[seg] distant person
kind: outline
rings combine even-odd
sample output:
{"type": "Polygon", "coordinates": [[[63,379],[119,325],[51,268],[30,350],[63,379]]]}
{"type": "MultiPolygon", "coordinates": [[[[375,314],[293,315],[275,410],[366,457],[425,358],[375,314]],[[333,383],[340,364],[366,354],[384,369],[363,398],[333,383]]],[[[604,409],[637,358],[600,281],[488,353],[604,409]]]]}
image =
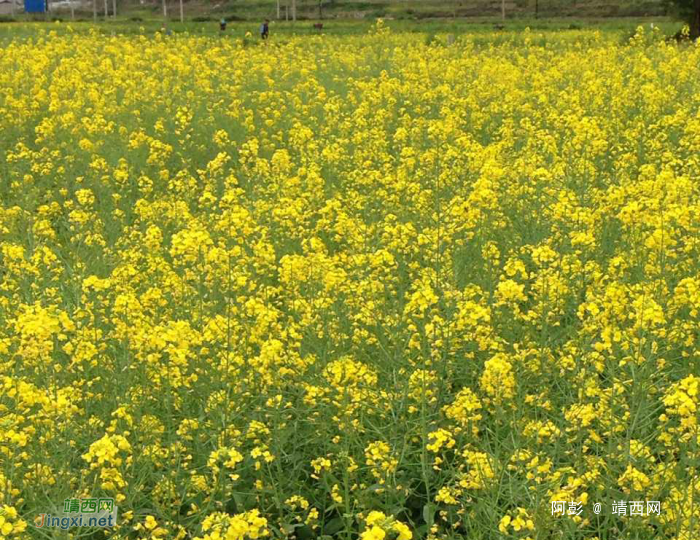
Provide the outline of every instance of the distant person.
{"type": "Polygon", "coordinates": [[[269,21],[270,20],[266,19],[265,20],[261,25],[260,30],[261,38],[264,40],[268,39],[269,35],[269,21]]]}
{"type": "Polygon", "coordinates": [[[222,18],[220,21],[220,31],[222,31],[222,32],[226,30],[227,22],[225,18],[222,18]]]}

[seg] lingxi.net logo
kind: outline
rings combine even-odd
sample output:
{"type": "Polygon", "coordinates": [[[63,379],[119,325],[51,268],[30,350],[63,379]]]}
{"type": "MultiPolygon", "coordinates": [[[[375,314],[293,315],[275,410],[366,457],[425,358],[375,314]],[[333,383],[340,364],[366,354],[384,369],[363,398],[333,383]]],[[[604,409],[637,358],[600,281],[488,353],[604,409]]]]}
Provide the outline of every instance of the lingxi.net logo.
{"type": "Polygon", "coordinates": [[[115,504],[113,498],[72,498],[64,500],[63,509],[48,513],[37,514],[34,523],[37,528],[58,528],[66,530],[76,527],[96,527],[103,528],[116,526],[118,508],[115,504]]]}

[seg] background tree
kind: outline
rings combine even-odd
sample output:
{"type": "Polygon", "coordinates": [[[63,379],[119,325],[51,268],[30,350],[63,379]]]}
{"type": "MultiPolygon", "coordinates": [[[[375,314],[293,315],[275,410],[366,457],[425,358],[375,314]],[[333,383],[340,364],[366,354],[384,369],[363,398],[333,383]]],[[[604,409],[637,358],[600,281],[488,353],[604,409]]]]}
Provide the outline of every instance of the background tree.
{"type": "Polygon", "coordinates": [[[690,29],[690,35],[691,39],[697,39],[700,35],[700,0],[669,0],[676,7],[683,19],[688,22],[690,29]]]}

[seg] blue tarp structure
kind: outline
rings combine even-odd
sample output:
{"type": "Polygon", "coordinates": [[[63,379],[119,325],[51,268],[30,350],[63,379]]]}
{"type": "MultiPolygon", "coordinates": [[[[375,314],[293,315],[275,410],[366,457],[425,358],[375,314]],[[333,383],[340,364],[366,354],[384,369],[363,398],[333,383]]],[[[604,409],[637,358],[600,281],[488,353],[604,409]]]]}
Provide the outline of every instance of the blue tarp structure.
{"type": "Polygon", "coordinates": [[[46,11],[46,7],[45,0],[24,0],[25,12],[28,13],[43,13],[46,11]]]}

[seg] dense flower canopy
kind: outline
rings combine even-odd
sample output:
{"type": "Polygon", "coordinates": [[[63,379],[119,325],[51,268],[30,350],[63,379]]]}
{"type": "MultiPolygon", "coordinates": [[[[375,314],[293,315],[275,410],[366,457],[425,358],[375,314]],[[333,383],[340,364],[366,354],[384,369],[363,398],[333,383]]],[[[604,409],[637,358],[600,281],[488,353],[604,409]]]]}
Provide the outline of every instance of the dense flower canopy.
{"type": "Polygon", "coordinates": [[[120,510],[118,525],[93,538],[355,538],[385,540],[482,538],[581,539],[696,538],[700,517],[698,467],[700,268],[700,48],[670,45],[645,32],[628,41],[594,31],[468,35],[426,43],[414,34],[391,34],[379,23],[369,35],[291,38],[254,47],[239,40],[187,35],[112,36],[65,30],[4,42],[0,51],[0,397],[0,538],[28,538],[35,518],[71,497],[113,497],[120,510]],[[615,516],[612,503],[660,500],[660,514],[615,516]],[[581,514],[552,515],[554,501],[583,504],[581,514]]]}

